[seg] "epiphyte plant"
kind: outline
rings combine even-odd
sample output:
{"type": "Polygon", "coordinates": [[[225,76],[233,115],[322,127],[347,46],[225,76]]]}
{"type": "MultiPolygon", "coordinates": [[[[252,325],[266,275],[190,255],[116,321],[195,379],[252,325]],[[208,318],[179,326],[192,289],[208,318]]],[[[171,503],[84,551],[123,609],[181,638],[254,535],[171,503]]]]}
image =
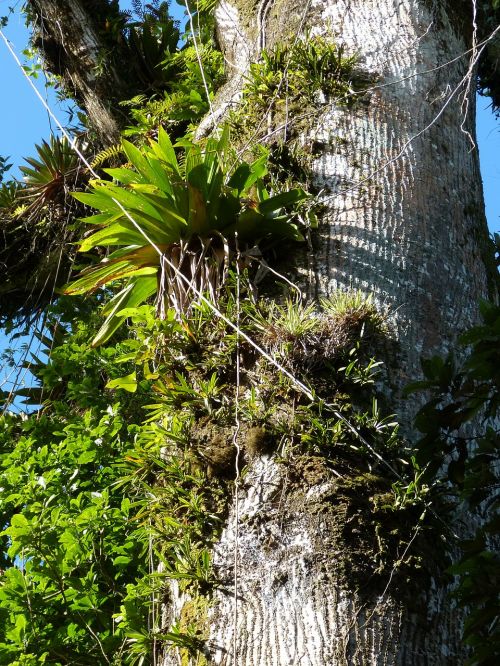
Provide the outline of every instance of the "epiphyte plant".
{"type": "Polygon", "coordinates": [[[273,194],[263,184],[267,171],[267,151],[252,162],[241,161],[230,146],[228,129],[222,131],[220,138],[209,138],[202,147],[186,140],[180,147],[180,159],[165,130],[160,128],[157,141],[151,139],[148,145],[140,149],[123,140],[123,149],[129,162],[124,167],[103,169],[112,180],[96,179],[90,182],[90,193],[74,192],[73,197],[101,212],[84,220],[98,229],[82,240],[79,251],[86,252],[97,247],[113,248],[110,254],[94,265],[83,270],[76,280],[63,288],[66,294],[83,294],[125,279],[126,283],[102,310],[107,319],[92,342],[94,346],[108,340],[126,318],[129,311],[155,295],[159,315],[170,305],[180,314],[188,312],[199,293],[207,293],[215,299],[226,277],[231,264],[242,251],[263,242],[282,240],[300,241],[304,239],[300,229],[295,207],[309,197],[300,187],[273,194]]]}

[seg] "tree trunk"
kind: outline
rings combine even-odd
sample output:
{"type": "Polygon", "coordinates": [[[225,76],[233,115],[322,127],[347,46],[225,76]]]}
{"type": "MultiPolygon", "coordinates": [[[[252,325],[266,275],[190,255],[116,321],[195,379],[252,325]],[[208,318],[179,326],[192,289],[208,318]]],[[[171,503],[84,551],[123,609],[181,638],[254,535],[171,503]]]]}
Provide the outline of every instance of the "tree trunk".
{"type": "MultiPolygon", "coordinates": [[[[303,144],[321,147],[312,164],[313,183],[322,190],[325,207],[310,264],[295,269],[313,297],[330,294],[334,289],[353,287],[374,294],[379,304],[390,307],[399,345],[398,358],[389,369],[393,399],[403,424],[408,424],[416,406],[397,400],[400,387],[419,376],[420,356],[452,350],[458,334],[475,322],[478,298],[488,296],[487,237],[477,151],[474,146],[474,83],[467,88],[468,56],[458,57],[470,48],[472,17],[463,16],[450,4],[449,16],[444,3],[421,0],[221,0],[216,11],[219,38],[234,74],[221,95],[216,117],[238,99],[246,68],[262,47],[293,39],[297,34],[320,33],[336,39],[360,59],[360,65],[373,82],[362,100],[349,109],[326,102],[300,137],[303,144]]],[[[291,469],[264,455],[250,467],[215,552],[214,565],[220,583],[210,615],[209,663],[256,666],[330,666],[343,664],[460,665],[466,660],[461,640],[461,621],[443,583],[434,579],[410,586],[408,596],[396,590],[391,571],[383,589],[371,590],[357,573],[366,525],[359,517],[359,502],[369,501],[370,488],[359,488],[357,499],[316,459],[291,469]]],[[[181,662],[173,651],[163,656],[163,666],[181,662]]]]}
{"type": "Polygon", "coordinates": [[[120,110],[118,102],[128,97],[129,81],[122,71],[123,63],[128,62],[126,47],[122,40],[120,30],[113,30],[113,19],[119,23],[120,17],[115,7],[114,16],[108,0],[94,0],[87,2],[80,0],[29,0],[28,5],[31,12],[34,32],[33,42],[40,51],[50,72],[60,77],[64,91],[76,100],[88,115],[90,126],[94,129],[103,145],[115,144],[120,140],[119,119],[126,116],[120,110]]]}

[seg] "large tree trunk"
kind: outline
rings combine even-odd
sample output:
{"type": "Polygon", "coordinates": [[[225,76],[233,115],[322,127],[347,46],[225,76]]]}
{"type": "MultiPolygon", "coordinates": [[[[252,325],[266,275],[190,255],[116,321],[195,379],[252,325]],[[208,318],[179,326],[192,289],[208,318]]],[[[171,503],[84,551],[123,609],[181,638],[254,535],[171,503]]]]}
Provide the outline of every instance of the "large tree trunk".
{"type": "Polygon", "coordinates": [[[123,71],[124,64],[128,62],[127,49],[121,37],[120,17],[116,8],[112,9],[108,0],[30,0],[28,4],[31,12],[34,32],[33,41],[43,55],[47,69],[52,73],[60,77],[65,92],[76,100],[88,114],[90,126],[94,129],[104,146],[120,141],[120,117],[125,118],[117,102],[129,97],[130,81],[123,71]],[[113,21],[119,23],[113,30],[113,21]]]}
{"type": "MultiPolygon", "coordinates": [[[[311,265],[296,268],[314,297],[338,288],[355,287],[375,294],[377,302],[390,307],[399,343],[398,359],[388,369],[399,415],[406,426],[415,407],[396,400],[399,388],[419,375],[420,356],[452,349],[458,334],[475,322],[478,298],[488,296],[489,280],[485,263],[487,235],[477,152],[474,148],[474,86],[457,88],[468,70],[468,57],[457,57],[470,47],[472,17],[462,16],[450,2],[449,16],[444,3],[419,0],[277,0],[221,0],[216,11],[220,39],[228,61],[234,65],[234,76],[221,96],[221,111],[237,98],[247,63],[257,58],[259,49],[310,31],[336,35],[349,52],[360,54],[360,64],[375,83],[362,102],[349,109],[326,102],[301,138],[304,144],[321,146],[321,154],[313,160],[313,182],[323,190],[325,207],[311,265]],[[468,105],[461,103],[466,90],[468,105]]],[[[209,651],[214,664],[258,666],[311,666],[347,664],[455,665],[466,660],[460,640],[461,621],[442,583],[428,581],[409,589],[414,601],[395,591],[391,575],[387,576],[387,589],[369,592],[357,578],[352,539],[358,542],[357,555],[362,551],[364,525],[356,519],[356,500],[348,497],[340,481],[317,461],[292,470],[264,456],[250,467],[215,553],[215,569],[222,585],[211,608],[209,651]]],[[[165,654],[163,665],[178,663],[175,653],[165,654]]]]}

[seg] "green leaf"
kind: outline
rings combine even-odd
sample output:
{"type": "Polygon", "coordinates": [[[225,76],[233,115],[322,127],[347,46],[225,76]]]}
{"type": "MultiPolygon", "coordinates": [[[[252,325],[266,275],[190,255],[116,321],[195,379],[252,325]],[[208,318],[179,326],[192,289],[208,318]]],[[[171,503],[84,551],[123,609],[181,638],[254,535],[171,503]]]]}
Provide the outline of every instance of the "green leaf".
{"type": "Polygon", "coordinates": [[[187,152],[186,155],[186,167],[185,165],[187,181],[189,181],[192,170],[197,167],[203,165],[204,162],[204,158],[200,148],[198,145],[193,144],[187,152]]]}
{"type": "Polygon", "coordinates": [[[77,461],[79,465],[84,464],[91,462],[92,462],[96,459],[97,453],[95,450],[84,451],[78,458],[77,461]]]}
{"type": "Polygon", "coordinates": [[[247,181],[251,177],[252,173],[251,169],[249,164],[243,163],[238,167],[229,180],[227,184],[230,188],[237,190],[238,195],[245,189],[247,181]]]}
{"type": "Polygon", "coordinates": [[[137,382],[136,373],[134,370],[132,373],[123,377],[108,381],[105,388],[114,389],[122,389],[131,393],[136,392],[137,388],[137,382]]]}
{"type": "Polygon", "coordinates": [[[162,156],[166,163],[180,176],[180,171],[176,156],[175,151],[168,135],[162,127],[160,127],[158,135],[158,144],[153,144],[153,146],[157,145],[161,151],[159,156],[162,156]]]}
{"type": "Polygon", "coordinates": [[[133,561],[131,557],[121,555],[114,558],[113,563],[114,565],[119,567],[122,566],[126,566],[130,564],[133,561]]]}
{"type": "Polygon", "coordinates": [[[273,196],[264,201],[260,201],[258,208],[259,212],[266,216],[271,214],[283,207],[292,206],[297,203],[306,199],[309,196],[300,188],[296,188],[273,196]]]}
{"type": "Polygon", "coordinates": [[[209,171],[205,163],[201,163],[191,169],[188,175],[188,182],[202,194],[204,198],[206,198],[208,189],[208,181],[209,171]]]}
{"type": "Polygon", "coordinates": [[[129,228],[120,222],[116,222],[97,232],[86,238],[81,244],[79,250],[81,252],[87,252],[91,249],[98,246],[129,245],[135,244],[140,245],[144,244],[144,239],[141,233],[134,229],[129,228]]]}
{"type": "Polygon", "coordinates": [[[70,295],[76,295],[94,291],[109,283],[126,277],[151,275],[157,273],[157,267],[148,266],[138,262],[134,263],[133,259],[138,250],[134,249],[133,251],[128,251],[127,256],[130,260],[128,258],[101,263],[84,271],[81,277],[74,282],[64,286],[61,292],[70,295]]]}
{"type": "Polygon", "coordinates": [[[135,183],[144,183],[149,182],[142,175],[131,169],[123,168],[106,168],[102,170],[111,176],[115,180],[125,185],[129,185],[135,183]]]}
{"type": "Polygon", "coordinates": [[[146,158],[139,149],[127,140],[123,140],[122,143],[124,151],[129,160],[132,164],[143,177],[146,182],[154,183],[156,177],[154,172],[151,168],[146,158]]]}
{"type": "Polygon", "coordinates": [[[108,316],[92,342],[92,346],[95,347],[102,344],[108,340],[122,324],[125,318],[118,313],[127,308],[134,308],[143,303],[156,292],[157,286],[157,282],[156,277],[141,277],[143,278],[134,279],[107,304],[103,314],[108,316]]]}

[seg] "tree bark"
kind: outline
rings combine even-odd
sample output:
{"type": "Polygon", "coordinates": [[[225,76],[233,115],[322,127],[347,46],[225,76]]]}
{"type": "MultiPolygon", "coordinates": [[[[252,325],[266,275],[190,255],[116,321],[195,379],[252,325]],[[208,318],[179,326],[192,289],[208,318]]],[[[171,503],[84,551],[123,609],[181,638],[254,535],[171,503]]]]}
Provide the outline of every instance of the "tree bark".
{"type": "MultiPolygon", "coordinates": [[[[474,83],[469,88],[467,76],[472,17],[457,21],[452,6],[448,14],[444,3],[421,0],[222,0],[216,10],[219,38],[233,72],[214,112],[219,117],[238,101],[246,68],[262,49],[308,32],[333,37],[360,58],[360,65],[373,81],[361,102],[348,109],[326,101],[300,139],[304,146],[313,144],[322,148],[312,164],[313,183],[322,190],[325,207],[311,262],[296,266],[296,275],[315,298],[350,286],[375,295],[378,304],[390,308],[400,350],[389,370],[392,395],[400,420],[408,426],[416,405],[398,400],[400,387],[419,377],[420,356],[451,351],[459,333],[475,322],[479,297],[487,297],[492,286],[486,265],[487,237],[477,153],[474,143],[474,83]]],[[[351,541],[356,538],[362,552],[363,521],[356,526],[354,502],[346,498],[338,479],[316,462],[315,474],[309,473],[311,461],[297,474],[265,455],[250,466],[213,557],[220,584],[209,617],[210,637],[207,643],[210,663],[255,666],[419,665],[454,666],[465,662],[460,620],[444,584],[435,579],[409,589],[414,601],[395,591],[391,572],[384,589],[369,592],[356,578],[351,541]]],[[[161,660],[163,666],[179,663],[177,654],[168,651],[161,660]]]]}
{"type": "Polygon", "coordinates": [[[116,7],[105,0],[94,0],[87,2],[80,0],[29,0],[28,4],[32,14],[33,32],[33,42],[40,50],[49,71],[61,78],[62,87],[69,96],[74,98],[87,113],[90,126],[94,129],[103,145],[115,144],[120,140],[120,119],[125,117],[117,102],[129,97],[129,81],[123,70],[124,63],[128,62],[127,51],[119,30],[112,30],[113,21],[121,21],[116,7]]]}
{"type": "MultiPolygon", "coordinates": [[[[478,299],[490,295],[494,289],[484,262],[489,250],[475,132],[474,82],[469,89],[464,82],[469,63],[467,52],[470,23],[453,22],[453,8],[449,18],[442,4],[418,0],[372,2],[364,0],[315,0],[305,5],[297,0],[256,2],[251,16],[246,3],[222,1],[218,7],[219,34],[229,62],[237,64],[239,82],[247,63],[256,58],[260,47],[288,40],[296,31],[337,35],[338,42],[360,58],[360,65],[374,81],[363,101],[351,109],[328,103],[310,122],[310,130],[302,136],[303,144],[321,147],[312,167],[314,184],[322,190],[326,208],[314,254],[314,262],[305,275],[311,297],[326,295],[338,288],[359,288],[376,296],[378,302],[391,310],[401,348],[401,359],[392,374],[396,388],[418,377],[421,354],[447,353],[460,333],[475,322],[478,299]]],[[[263,124],[261,135],[265,136],[268,127],[263,124]]]]}

